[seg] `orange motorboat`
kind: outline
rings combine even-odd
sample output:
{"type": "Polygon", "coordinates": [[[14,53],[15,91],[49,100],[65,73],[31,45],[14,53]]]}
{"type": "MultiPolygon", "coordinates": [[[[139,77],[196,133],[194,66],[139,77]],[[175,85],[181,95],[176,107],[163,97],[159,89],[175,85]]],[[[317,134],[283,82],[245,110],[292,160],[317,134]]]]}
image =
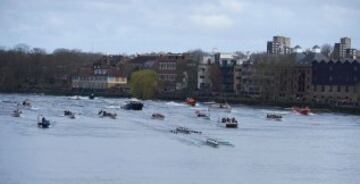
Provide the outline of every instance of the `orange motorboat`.
{"type": "Polygon", "coordinates": [[[294,106],[296,107],[292,107],[293,112],[295,112],[299,113],[303,115],[309,115],[309,114],[311,111],[309,107],[302,108],[298,107],[294,106]]]}
{"type": "Polygon", "coordinates": [[[185,103],[189,105],[194,106],[196,105],[196,100],[192,98],[187,98],[185,102],[185,103]]]}

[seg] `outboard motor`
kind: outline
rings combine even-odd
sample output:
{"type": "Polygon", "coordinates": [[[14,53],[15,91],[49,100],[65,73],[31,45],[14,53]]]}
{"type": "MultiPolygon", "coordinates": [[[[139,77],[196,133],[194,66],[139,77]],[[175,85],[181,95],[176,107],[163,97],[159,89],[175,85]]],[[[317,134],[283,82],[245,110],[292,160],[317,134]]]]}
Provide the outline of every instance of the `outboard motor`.
{"type": "Polygon", "coordinates": [[[89,95],[89,99],[94,99],[95,97],[94,93],[92,93],[89,95]]]}
{"type": "Polygon", "coordinates": [[[49,128],[50,126],[50,121],[46,119],[41,115],[39,115],[38,118],[38,127],[41,128],[49,128]]]}

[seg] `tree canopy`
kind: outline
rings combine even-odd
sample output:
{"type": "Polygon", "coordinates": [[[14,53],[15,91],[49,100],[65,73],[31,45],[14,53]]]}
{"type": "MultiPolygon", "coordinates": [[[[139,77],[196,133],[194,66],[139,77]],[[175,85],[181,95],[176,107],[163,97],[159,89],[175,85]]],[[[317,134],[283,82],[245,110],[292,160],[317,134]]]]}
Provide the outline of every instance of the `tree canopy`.
{"type": "Polygon", "coordinates": [[[148,70],[140,70],[133,73],[132,72],[130,80],[131,92],[132,96],[142,99],[149,99],[154,97],[155,96],[158,83],[157,79],[157,75],[155,71],[146,69],[148,70]]]}

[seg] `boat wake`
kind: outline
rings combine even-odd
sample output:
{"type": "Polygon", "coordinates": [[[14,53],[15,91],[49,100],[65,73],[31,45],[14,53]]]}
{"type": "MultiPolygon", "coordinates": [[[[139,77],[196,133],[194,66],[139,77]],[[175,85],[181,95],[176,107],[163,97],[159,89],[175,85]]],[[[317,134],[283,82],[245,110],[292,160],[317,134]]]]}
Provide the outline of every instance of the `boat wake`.
{"type": "Polygon", "coordinates": [[[109,105],[111,106],[106,106],[105,109],[121,109],[121,106],[117,106],[109,105]]]}
{"type": "Polygon", "coordinates": [[[85,100],[89,99],[89,97],[81,96],[72,96],[68,98],[71,100],[85,100]]]}
{"type": "Polygon", "coordinates": [[[172,102],[167,102],[166,105],[171,106],[177,106],[182,107],[180,106],[185,106],[185,104],[181,103],[179,103],[171,101],[172,102]]]}

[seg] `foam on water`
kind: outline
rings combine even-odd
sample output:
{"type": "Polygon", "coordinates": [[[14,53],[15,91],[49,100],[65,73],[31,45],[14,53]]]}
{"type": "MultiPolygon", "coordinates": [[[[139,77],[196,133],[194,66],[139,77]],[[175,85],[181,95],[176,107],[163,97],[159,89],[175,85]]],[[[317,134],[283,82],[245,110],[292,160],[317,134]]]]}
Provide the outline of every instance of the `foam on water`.
{"type": "Polygon", "coordinates": [[[179,103],[171,101],[172,102],[166,102],[166,105],[171,106],[181,106],[179,107],[183,106],[187,106],[187,105],[183,103],[179,103]]]}

